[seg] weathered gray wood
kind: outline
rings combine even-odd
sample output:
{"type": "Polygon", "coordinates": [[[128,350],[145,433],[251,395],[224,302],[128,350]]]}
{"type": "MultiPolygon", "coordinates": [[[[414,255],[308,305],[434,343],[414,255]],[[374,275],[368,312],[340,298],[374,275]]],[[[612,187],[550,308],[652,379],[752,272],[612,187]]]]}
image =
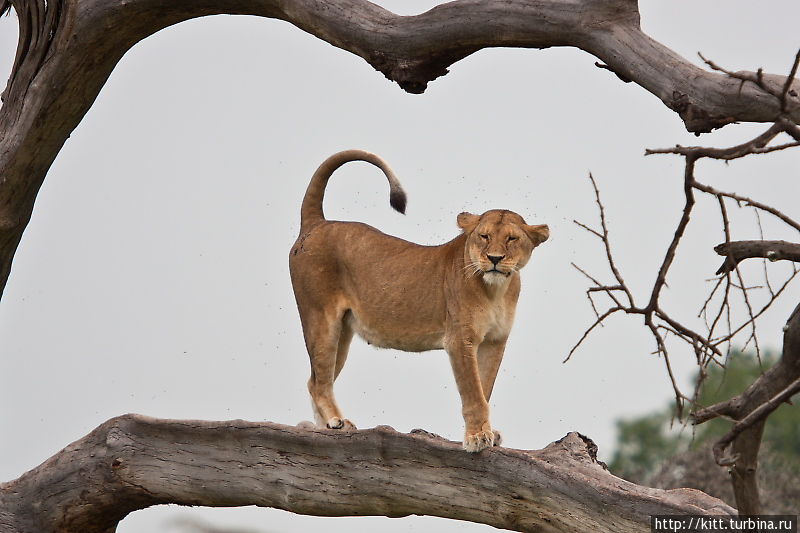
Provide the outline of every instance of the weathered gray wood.
{"type": "Polygon", "coordinates": [[[712,513],[733,514],[734,510],[719,500],[692,489],[661,490],[638,486],[611,475],[596,459],[593,442],[575,432],[537,452],[493,447],[478,454],[466,453],[459,444],[424,432],[401,434],[385,426],[359,431],[314,430],[269,423],[159,420],[138,415],[126,415],[111,419],[40,466],[11,482],[0,484],[0,530],[4,533],[90,533],[111,531],[128,512],[161,503],[213,506],[258,505],[318,516],[379,515],[397,517],[418,514],[466,520],[518,531],[563,532],[586,531],[615,532],[649,531],[650,514],[712,513]]]}
{"type": "MultiPolygon", "coordinates": [[[[49,168],[68,136],[87,112],[119,59],[132,45],[163,28],[188,19],[215,14],[248,14],[285,20],[329,43],[358,55],[409,92],[423,92],[430,81],[446,73],[451,64],[485,47],[531,47],[574,46],[595,55],[620,77],[637,83],[678,113],[690,131],[703,132],[735,121],[772,122],[780,112],[778,100],[755,86],[697,67],[641,32],[636,0],[460,0],[441,5],[417,17],[399,16],[365,0],[177,0],[166,2],[155,0],[0,0],[0,14],[13,6],[20,18],[20,45],[0,113],[0,295],[5,286],[18,243],[32,213],[35,198],[49,168]]],[[[764,74],[764,79],[778,90],[786,77],[764,74]]],[[[800,123],[800,105],[793,105],[788,118],[800,123]]],[[[795,94],[800,93],[800,82],[795,82],[795,94]]]]}

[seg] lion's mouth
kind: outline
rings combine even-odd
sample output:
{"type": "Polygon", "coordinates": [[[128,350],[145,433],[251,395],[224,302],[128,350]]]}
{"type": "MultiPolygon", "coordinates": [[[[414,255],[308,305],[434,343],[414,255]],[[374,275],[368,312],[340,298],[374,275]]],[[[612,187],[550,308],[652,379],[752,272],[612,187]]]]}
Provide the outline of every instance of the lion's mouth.
{"type": "Polygon", "coordinates": [[[495,273],[500,274],[507,277],[512,273],[510,272],[504,272],[500,270],[498,270],[495,265],[492,269],[484,271],[484,275],[489,274],[495,273]]]}

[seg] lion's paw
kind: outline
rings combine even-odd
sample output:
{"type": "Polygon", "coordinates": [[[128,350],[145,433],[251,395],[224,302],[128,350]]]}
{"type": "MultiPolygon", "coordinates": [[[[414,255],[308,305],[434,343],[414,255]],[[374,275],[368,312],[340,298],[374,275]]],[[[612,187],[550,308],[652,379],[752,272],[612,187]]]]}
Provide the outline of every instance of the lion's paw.
{"type": "Polygon", "coordinates": [[[475,433],[466,435],[463,443],[463,447],[467,452],[474,453],[493,446],[499,445],[501,438],[499,432],[491,430],[485,430],[475,433]]]}
{"type": "Polygon", "coordinates": [[[494,441],[493,446],[500,446],[502,442],[502,437],[501,433],[497,430],[493,428],[494,437],[494,441]]]}
{"type": "Polygon", "coordinates": [[[328,420],[326,424],[327,428],[332,429],[338,429],[353,430],[357,429],[353,423],[347,419],[337,417],[333,417],[328,420]]]}

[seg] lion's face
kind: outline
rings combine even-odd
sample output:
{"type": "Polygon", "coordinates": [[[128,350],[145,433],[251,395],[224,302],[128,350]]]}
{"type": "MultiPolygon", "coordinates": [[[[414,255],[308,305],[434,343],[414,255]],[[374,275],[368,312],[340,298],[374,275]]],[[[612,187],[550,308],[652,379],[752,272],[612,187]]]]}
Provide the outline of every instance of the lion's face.
{"type": "Polygon", "coordinates": [[[481,275],[486,284],[503,284],[514,272],[518,271],[527,264],[534,248],[549,238],[549,230],[547,225],[527,225],[520,215],[507,210],[491,210],[480,216],[468,213],[461,213],[458,217],[457,222],[467,235],[465,254],[467,275],[481,275]]]}

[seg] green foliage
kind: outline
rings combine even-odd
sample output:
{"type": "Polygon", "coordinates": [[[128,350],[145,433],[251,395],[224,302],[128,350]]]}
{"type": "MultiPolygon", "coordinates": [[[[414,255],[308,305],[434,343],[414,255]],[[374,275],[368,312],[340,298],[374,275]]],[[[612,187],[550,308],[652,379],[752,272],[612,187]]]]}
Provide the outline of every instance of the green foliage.
{"type": "MultiPolygon", "coordinates": [[[[693,435],[691,425],[685,426],[674,419],[672,407],[668,406],[653,413],[630,419],[617,421],[617,446],[609,466],[614,474],[629,480],[642,483],[658,470],[664,461],[683,451],[707,446],[730,430],[731,422],[719,418],[696,427],[693,435]]],[[[755,355],[736,352],[729,357],[726,368],[710,367],[698,400],[701,405],[711,405],[728,399],[742,392],[779,358],[774,354],[763,355],[760,364],[755,355]]],[[[800,474],[800,408],[796,405],[782,405],[768,417],[762,442],[775,456],[800,474]]],[[[800,394],[793,399],[800,401],[800,394]]]]}
{"type": "Polygon", "coordinates": [[[616,422],[618,434],[616,451],[609,465],[609,469],[617,476],[636,482],[642,482],[657,470],[665,458],[670,457],[685,449],[690,439],[683,434],[676,431],[671,427],[672,417],[671,410],[667,408],[647,415],[627,420],[620,420],[616,422]]]}

